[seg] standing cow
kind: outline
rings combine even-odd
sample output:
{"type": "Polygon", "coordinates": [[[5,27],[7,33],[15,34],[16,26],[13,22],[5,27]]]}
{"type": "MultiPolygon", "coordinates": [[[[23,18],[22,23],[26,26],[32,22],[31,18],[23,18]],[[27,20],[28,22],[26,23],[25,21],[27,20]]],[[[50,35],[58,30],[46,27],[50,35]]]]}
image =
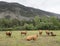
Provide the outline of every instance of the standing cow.
{"type": "Polygon", "coordinates": [[[6,33],[7,36],[11,37],[12,32],[8,31],[6,33]]]}
{"type": "Polygon", "coordinates": [[[46,34],[49,36],[50,35],[50,31],[46,30],[46,34]]]}
{"type": "Polygon", "coordinates": [[[39,35],[42,35],[42,30],[40,30],[39,33],[39,35]]]}
{"type": "Polygon", "coordinates": [[[27,33],[27,31],[23,31],[22,30],[21,35],[23,34],[26,35],[27,33]]]}

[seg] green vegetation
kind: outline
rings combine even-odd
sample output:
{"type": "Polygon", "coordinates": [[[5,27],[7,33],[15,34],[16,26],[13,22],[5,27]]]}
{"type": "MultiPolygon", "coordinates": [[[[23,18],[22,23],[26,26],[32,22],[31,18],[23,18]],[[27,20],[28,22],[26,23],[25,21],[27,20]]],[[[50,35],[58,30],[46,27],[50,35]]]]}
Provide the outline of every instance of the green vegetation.
{"type": "Polygon", "coordinates": [[[53,17],[44,17],[34,16],[36,17],[32,20],[26,21],[28,20],[20,20],[14,19],[4,18],[0,19],[0,29],[1,31],[8,30],[40,30],[38,29],[45,30],[47,29],[52,30],[60,30],[60,19],[59,19],[56,17],[51,16],[53,17]]]}
{"type": "Polygon", "coordinates": [[[38,30],[34,31],[33,30],[31,31],[27,31],[27,35],[26,36],[24,35],[21,36],[20,31],[12,31],[12,36],[10,37],[6,36],[5,33],[7,31],[0,31],[0,46],[60,46],[60,31],[55,30],[57,31],[53,31],[54,33],[54,34],[58,35],[54,37],[55,36],[47,36],[45,32],[45,30],[44,30],[42,35],[40,37],[39,35],[36,41],[31,40],[33,41],[26,41],[26,37],[30,35],[38,34],[38,30]]]}

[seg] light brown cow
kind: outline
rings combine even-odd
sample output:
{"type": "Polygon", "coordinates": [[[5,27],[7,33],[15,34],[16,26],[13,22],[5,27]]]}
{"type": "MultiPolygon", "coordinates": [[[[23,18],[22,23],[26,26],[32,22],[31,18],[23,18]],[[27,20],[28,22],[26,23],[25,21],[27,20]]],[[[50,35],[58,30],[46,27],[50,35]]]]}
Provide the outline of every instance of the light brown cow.
{"type": "Polygon", "coordinates": [[[26,40],[28,41],[32,40],[33,36],[27,36],[26,40]]]}
{"type": "Polygon", "coordinates": [[[26,40],[28,41],[35,40],[37,39],[38,35],[30,35],[32,36],[27,36],[26,40]]]}
{"type": "Polygon", "coordinates": [[[33,40],[37,40],[38,35],[33,35],[33,39],[32,37],[33,40]]]}

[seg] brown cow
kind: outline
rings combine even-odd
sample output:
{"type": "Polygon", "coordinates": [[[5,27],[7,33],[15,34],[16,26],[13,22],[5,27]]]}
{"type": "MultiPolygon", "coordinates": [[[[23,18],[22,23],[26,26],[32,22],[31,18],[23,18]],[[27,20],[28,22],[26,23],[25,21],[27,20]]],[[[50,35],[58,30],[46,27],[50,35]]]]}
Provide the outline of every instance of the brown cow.
{"type": "Polygon", "coordinates": [[[12,33],[13,32],[8,31],[7,33],[6,31],[6,35],[10,37],[12,33]]]}
{"type": "Polygon", "coordinates": [[[23,31],[22,30],[21,35],[23,34],[26,35],[27,33],[27,31],[23,31]]]}

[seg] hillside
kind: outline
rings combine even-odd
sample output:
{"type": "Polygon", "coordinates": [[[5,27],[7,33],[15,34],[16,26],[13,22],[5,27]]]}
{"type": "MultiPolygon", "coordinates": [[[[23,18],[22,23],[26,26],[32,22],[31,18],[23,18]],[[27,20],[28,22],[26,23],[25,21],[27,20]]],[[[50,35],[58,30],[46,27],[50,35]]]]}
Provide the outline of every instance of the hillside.
{"type": "Polygon", "coordinates": [[[0,1],[0,18],[7,18],[14,19],[15,18],[20,20],[23,19],[29,20],[33,18],[35,16],[41,16],[39,17],[44,16],[48,16],[46,17],[52,16],[56,16],[60,18],[59,14],[57,14],[45,11],[42,10],[29,7],[27,7],[23,5],[16,3],[12,2],[14,3],[11,3],[0,1]]]}

